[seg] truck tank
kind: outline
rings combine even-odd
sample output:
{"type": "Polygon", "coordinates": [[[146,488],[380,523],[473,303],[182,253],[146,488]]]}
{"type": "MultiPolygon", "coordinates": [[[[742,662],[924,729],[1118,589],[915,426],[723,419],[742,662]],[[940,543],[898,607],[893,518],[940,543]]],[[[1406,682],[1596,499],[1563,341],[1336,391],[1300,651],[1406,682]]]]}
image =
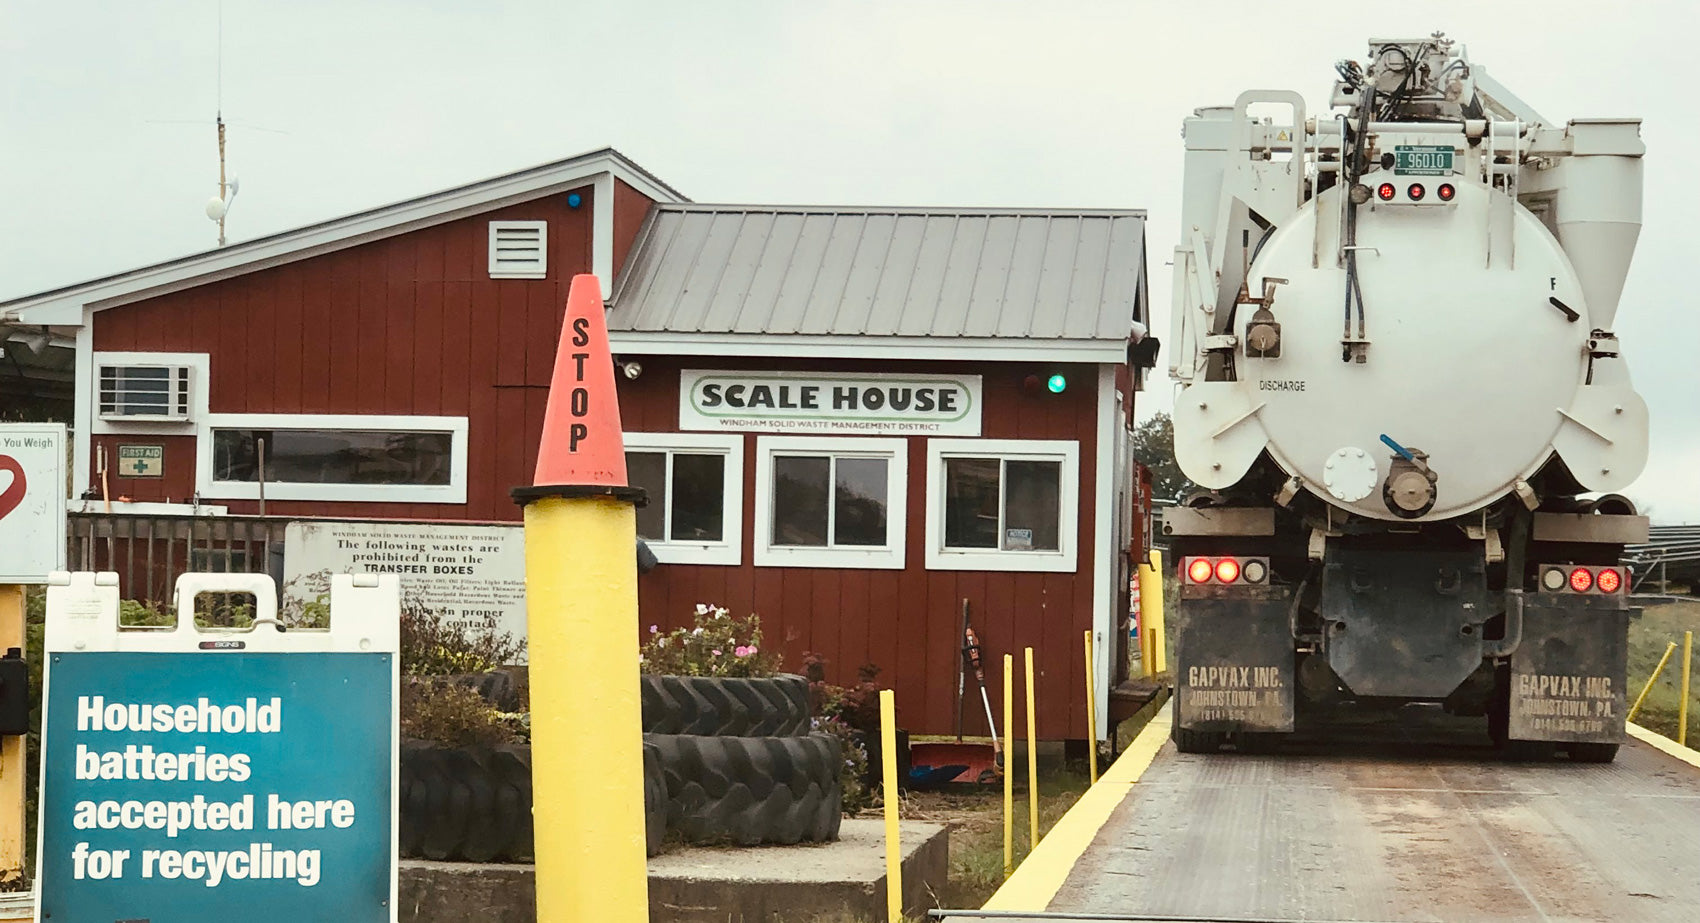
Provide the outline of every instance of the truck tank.
{"type": "Polygon", "coordinates": [[[1176,248],[1171,373],[1178,383],[1174,416],[1176,460],[1201,491],[1164,517],[1182,579],[1176,617],[1177,742],[1185,749],[1262,748],[1277,742],[1308,704],[1438,702],[1462,716],[1486,715],[1493,740],[1514,755],[1610,759],[1622,734],[1628,579],[1618,560],[1623,543],[1643,540],[1647,521],[1615,494],[1640,474],[1647,452],[1647,414],[1612,328],[1640,224],[1642,146],[1637,119],[1546,120],[1438,33],[1425,39],[1371,40],[1367,63],[1340,62],[1328,113],[1307,117],[1303,97],[1288,91],[1247,91],[1230,107],[1200,109],[1187,123],[1182,245],[1176,248]]]}

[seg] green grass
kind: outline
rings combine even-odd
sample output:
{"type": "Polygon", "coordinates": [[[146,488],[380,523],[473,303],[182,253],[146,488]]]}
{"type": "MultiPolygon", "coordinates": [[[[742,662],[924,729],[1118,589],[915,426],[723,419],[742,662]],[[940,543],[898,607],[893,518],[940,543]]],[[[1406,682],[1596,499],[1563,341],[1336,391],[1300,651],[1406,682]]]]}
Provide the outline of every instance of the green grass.
{"type": "MultiPolygon", "coordinates": [[[[1675,739],[1678,733],[1683,631],[1700,632],[1700,601],[1685,601],[1646,607],[1642,617],[1630,623],[1628,668],[1629,686],[1627,693],[1631,704],[1641,691],[1670,642],[1678,646],[1648,696],[1635,720],[1645,728],[1675,739]]],[[[1694,676],[1691,683],[1689,713],[1690,730],[1700,737],[1700,677],[1694,676]]]]}

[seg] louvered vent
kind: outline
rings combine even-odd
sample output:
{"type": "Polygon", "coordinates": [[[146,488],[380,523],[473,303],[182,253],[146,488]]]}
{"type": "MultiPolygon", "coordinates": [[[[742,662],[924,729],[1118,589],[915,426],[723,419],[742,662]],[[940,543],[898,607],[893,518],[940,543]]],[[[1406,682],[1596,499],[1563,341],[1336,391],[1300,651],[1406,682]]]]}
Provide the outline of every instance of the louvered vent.
{"type": "Polygon", "coordinates": [[[100,416],[105,419],[139,422],[186,422],[191,420],[191,399],[193,383],[193,368],[187,365],[101,365],[99,370],[98,403],[100,416]]]}
{"type": "Polygon", "coordinates": [[[491,278],[541,279],[547,276],[547,223],[543,221],[490,222],[489,253],[489,274],[491,278]]]}

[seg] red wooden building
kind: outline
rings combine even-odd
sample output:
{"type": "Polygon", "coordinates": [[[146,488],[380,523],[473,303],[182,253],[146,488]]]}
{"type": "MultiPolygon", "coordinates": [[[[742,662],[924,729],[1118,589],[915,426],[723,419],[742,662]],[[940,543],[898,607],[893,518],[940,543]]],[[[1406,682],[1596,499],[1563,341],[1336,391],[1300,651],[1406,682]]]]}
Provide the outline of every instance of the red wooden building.
{"type": "Polygon", "coordinates": [[[383,208],[0,305],[0,320],[75,342],[75,488],[124,514],[221,513],[268,516],[512,522],[520,517],[507,489],[530,481],[568,280],[589,271],[605,280],[632,477],[654,500],[640,515],[640,532],[663,563],[639,582],[643,623],[683,624],[698,601],[756,613],[791,668],[816,651],[839,682],[870,662],[897,691],[905,725],[920,734],[953,729],[963,601],[992,659],[1030,644],[1040,657],[1041,736],[1084,738],[1082,630],[1097,634],[1100,718],[1125,667],[1128,551],[1135,542],[1134,465],[1125,453],[1146,307],[1141,212],[834,209],[697,206],[615,151],[605,150],[383,208]]]}

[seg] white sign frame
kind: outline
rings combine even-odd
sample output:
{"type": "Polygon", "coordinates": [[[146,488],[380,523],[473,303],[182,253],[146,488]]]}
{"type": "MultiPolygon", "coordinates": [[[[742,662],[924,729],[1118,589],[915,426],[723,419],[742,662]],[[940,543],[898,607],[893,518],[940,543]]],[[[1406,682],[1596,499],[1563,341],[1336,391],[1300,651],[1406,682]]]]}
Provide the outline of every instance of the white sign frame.
{"type": "Polygon", "coordinates": [[[983,410],[982,379],[981,375],[717,370],[684,370],[680,372],[679,400],[679,427],[681,431],[739,432],[771,432],[792,435],[828,434],[878,436],[939,436],[978,437],[981,433],[983,410]],[[935,394],[944,387],[966,399],[966,406],[948,416],[936,410],[915,410],[925,389],[935,394]],[[739,398],[758,387],[765,387],[769,405],[713,410],[710,405],[733,387],[742,387],[739,398]],[[860,404],[854,409],[821,406],[830,401],[834,388],[855,387],[860,395],[879,392],[882,406],[872,409],[860,404]],[[902,411],[892,411],[886,401],[894,388],[911,392],[911,407],[902,411]]]}
{"type": "MultiPolygon", "coordinates": [[[[67,427],[62,423],[0,423],[0,455],[16,460],[25,477],[25,494],[0,515],[0,547],[7,550],[0,558],[0,584],[46,585],[51,574],[65,569],[66,556],[67,460],[66,453],[67,427]],[[45,445],[25,444],[45,439],[45,445]]],[[[9,477],[0,488],[0,496],[4,496],[15,482],[9,477]]]]}

